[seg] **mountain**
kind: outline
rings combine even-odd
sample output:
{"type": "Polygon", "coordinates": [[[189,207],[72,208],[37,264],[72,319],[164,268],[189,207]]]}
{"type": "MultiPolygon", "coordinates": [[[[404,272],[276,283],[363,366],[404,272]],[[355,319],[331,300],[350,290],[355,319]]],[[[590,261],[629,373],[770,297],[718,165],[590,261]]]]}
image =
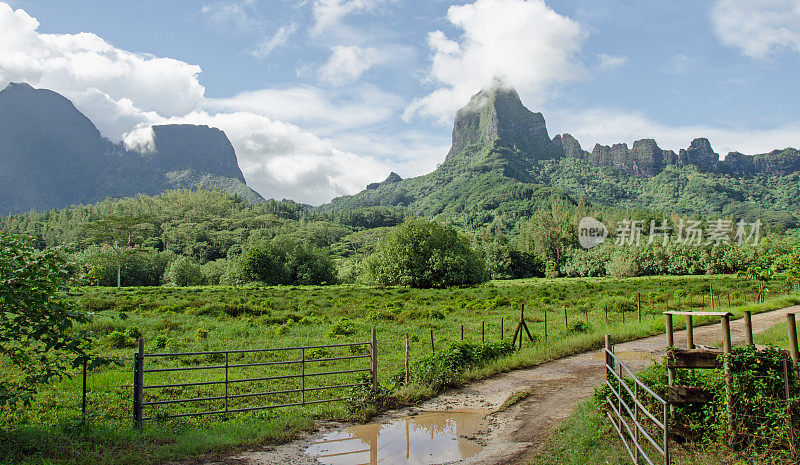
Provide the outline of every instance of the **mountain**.
{"type": "Polygon", "coordinates": [[[103,137],[91,121],[63,96],[47,89],[36,89],[25,83],[12,83],[0,92],[0,214],[67,207],[74,204],[95,202],[108,197],[124,197],[140,193],[155,194],[169,189],[206,187],[219,189],[238,194],[252,202],[263,201],[262,197],[248,187],[238,166],[234,149],[223,132],[206,126],[180,125],[153,126],[154,148],[149,154],[128,150],[120,143],[114,143],[103,137]]]}
{"type": "Polygon", "coordinates": [[[707,139],[698,138],[677,152],[661,149],[653,139],[636,140],[630,149],[625,142],[608,146],[596,144],[591,152],[582,149],[578,141],[569,134],[560,134],[550,139],[543,114],[527,110],[514,89],[495,87],[482,90],[456,113],[451,148],[437,169],[423,176],[403,179],[393,173],[385,182],[371,184],[358,194],[336,198],[321,210],[338,210],[369,206],[404,206],[421,214],[438,217],[469,227],[495,226],[507,230],[557,196],[574,205],[581,198],[608,208],[638,208],[651,210],[657,214],[731,215],[737,218],[758,216],[764,221],[790,228],[800,227],[800,151],[790,148],[754,155],[731,152],[722,161],[707,139]]]}

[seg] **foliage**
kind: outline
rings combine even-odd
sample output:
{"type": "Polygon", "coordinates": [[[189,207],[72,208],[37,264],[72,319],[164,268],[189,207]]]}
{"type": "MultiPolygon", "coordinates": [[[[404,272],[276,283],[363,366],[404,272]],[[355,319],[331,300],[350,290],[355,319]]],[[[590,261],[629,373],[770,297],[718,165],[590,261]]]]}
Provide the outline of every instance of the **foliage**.
{"type": "Polygon", "coordinates": [[[64,287],[71,272],[61,255],[56,250],[36,251],[31,240],[25,237],[8,235],[0,232],[0,359],[14,367],[22,376],[4,376],[0,378],[0,407],[7,404],[28,403],[39,385],[48,383],[65,375],[69,366],[79,363],[86,357],[86,349],[89,342],[85,334],[74,329],[75,324],[87,322],[87,315],[74,309],[73,305],[65,299],[64,287]]]}
{"type": "MultiPolygon", "coordinates": [[[[430,387],[436,391],[444,388],[458,385],[462,372],[470,368],[475,368],[497,358],[509,355],[514,352],[514,348],[509,340],[499,342],[480,344],[461,341],[452,343],[448,346],[434,355],[427,356],[411,364],[409,371],[409,383],[414,383],[430,387]]],[[[403,379],[399,373],[394,378],[398,380],[403,379]]]]}
{"type": "Polygon", "coordinates": [[[243,255],[241,262],[243,275],[250,280],[272,285],[279,284],[302,284],[300,285],[336,283],[336,273],[333,261],[326,252],[307,243],[300,243],[287,237],[279,237],[269,242],[250,247],[243,255]]]}
{"type": "Polygon", "coordinates": [[[408,221],[394,230],[380,241],[374,253],[365,260],[365,275],[367,281],[383,284],[397,284],[423,288],[476,284],[487,280],[484,264],[477,252],[473,250],[466,238],[458,233],[454,228],[425,220],[417,219],[408,221]]]}
{"type": "Polygon", "coordinates": [[[183,256],[178,256],[168,267],[165,274],[164,279],[166,283],[178,286],[188,286],[199,285],[203,283],[204,277],[200,265],[196,263],[193,259],[183,256]]]}

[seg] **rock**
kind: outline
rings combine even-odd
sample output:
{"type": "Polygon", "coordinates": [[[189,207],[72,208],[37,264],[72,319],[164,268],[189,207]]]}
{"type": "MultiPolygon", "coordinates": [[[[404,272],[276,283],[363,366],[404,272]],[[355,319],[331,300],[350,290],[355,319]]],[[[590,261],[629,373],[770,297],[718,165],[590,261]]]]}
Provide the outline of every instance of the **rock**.
{"type": "Polygon", "coordinates": [[[384,185],[393,184],[402,181],[402,179],[396,172],[391,172],[387,178],[383,181],[379,183],[371,183],[367,185],[366,190],[373,190],[378,188],[384,185]]]}

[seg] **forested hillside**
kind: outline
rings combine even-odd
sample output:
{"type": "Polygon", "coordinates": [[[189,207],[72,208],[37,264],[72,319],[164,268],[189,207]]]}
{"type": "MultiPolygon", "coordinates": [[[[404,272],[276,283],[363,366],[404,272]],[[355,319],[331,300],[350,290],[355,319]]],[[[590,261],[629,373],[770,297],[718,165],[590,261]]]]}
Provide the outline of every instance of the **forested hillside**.
{"type": "Polygon", "coordinates": [[[524,107],[516,92],[510,89],[497,88],[480,91],[456,115],[451,149],[442,164],[431,174],[401,180],[396,175],[357,194],[338,198],[322,207],[326,212],[368,206],[403,206],[427,216],[435,217],[473,229],[487,226],[511,233],[519,222],[549,203],[554,195],[576,205],[582,197],[591,203],[619,209],[644,209],[671,214],[732,217],[752,220],[757,218],[779,230],[796,229],[800,224],[800,152],[790,148],[752,156],[734,152],[721,161],[706,139],[696,139],[678,153],[660,149],[652,139],[637,140],[630,150],[626,144],[596,145],[591,153],[583,150],[572,136],[565,134],[549,138],[543,116],[524,107]]]}

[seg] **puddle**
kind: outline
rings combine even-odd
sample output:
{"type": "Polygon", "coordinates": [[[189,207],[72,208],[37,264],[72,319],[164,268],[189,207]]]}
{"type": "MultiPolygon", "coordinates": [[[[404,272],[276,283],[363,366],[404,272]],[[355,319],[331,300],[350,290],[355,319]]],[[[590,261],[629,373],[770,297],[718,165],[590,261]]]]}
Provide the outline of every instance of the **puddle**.
{"type": "Polygon", "coordinates": [[[484,423],[484,418],[488,411],[484,410],[453,410],[449,411],[421,412],[417,415],[405,417],[385,423],[375,423],[355,426],[339,431],[328,433],[308,447],[305,453],[316,458],[320,463],[332,465],[380,464],[384,465],[405,464],[437,464],[457,461],[477,454],[483,447],[460,436],[474,434],[484,423]]]}
{"type": "MultiPolygon", "coordinates": [[[[657,360],[658,357],[648,352],[630,351],[620,351],[614,353],[616,357],[622,361],[640,361],[657,360]]],[[[605,360],[605,355],[602,351],[594,354],[594,358],[601,361],[605,360]]]]}

